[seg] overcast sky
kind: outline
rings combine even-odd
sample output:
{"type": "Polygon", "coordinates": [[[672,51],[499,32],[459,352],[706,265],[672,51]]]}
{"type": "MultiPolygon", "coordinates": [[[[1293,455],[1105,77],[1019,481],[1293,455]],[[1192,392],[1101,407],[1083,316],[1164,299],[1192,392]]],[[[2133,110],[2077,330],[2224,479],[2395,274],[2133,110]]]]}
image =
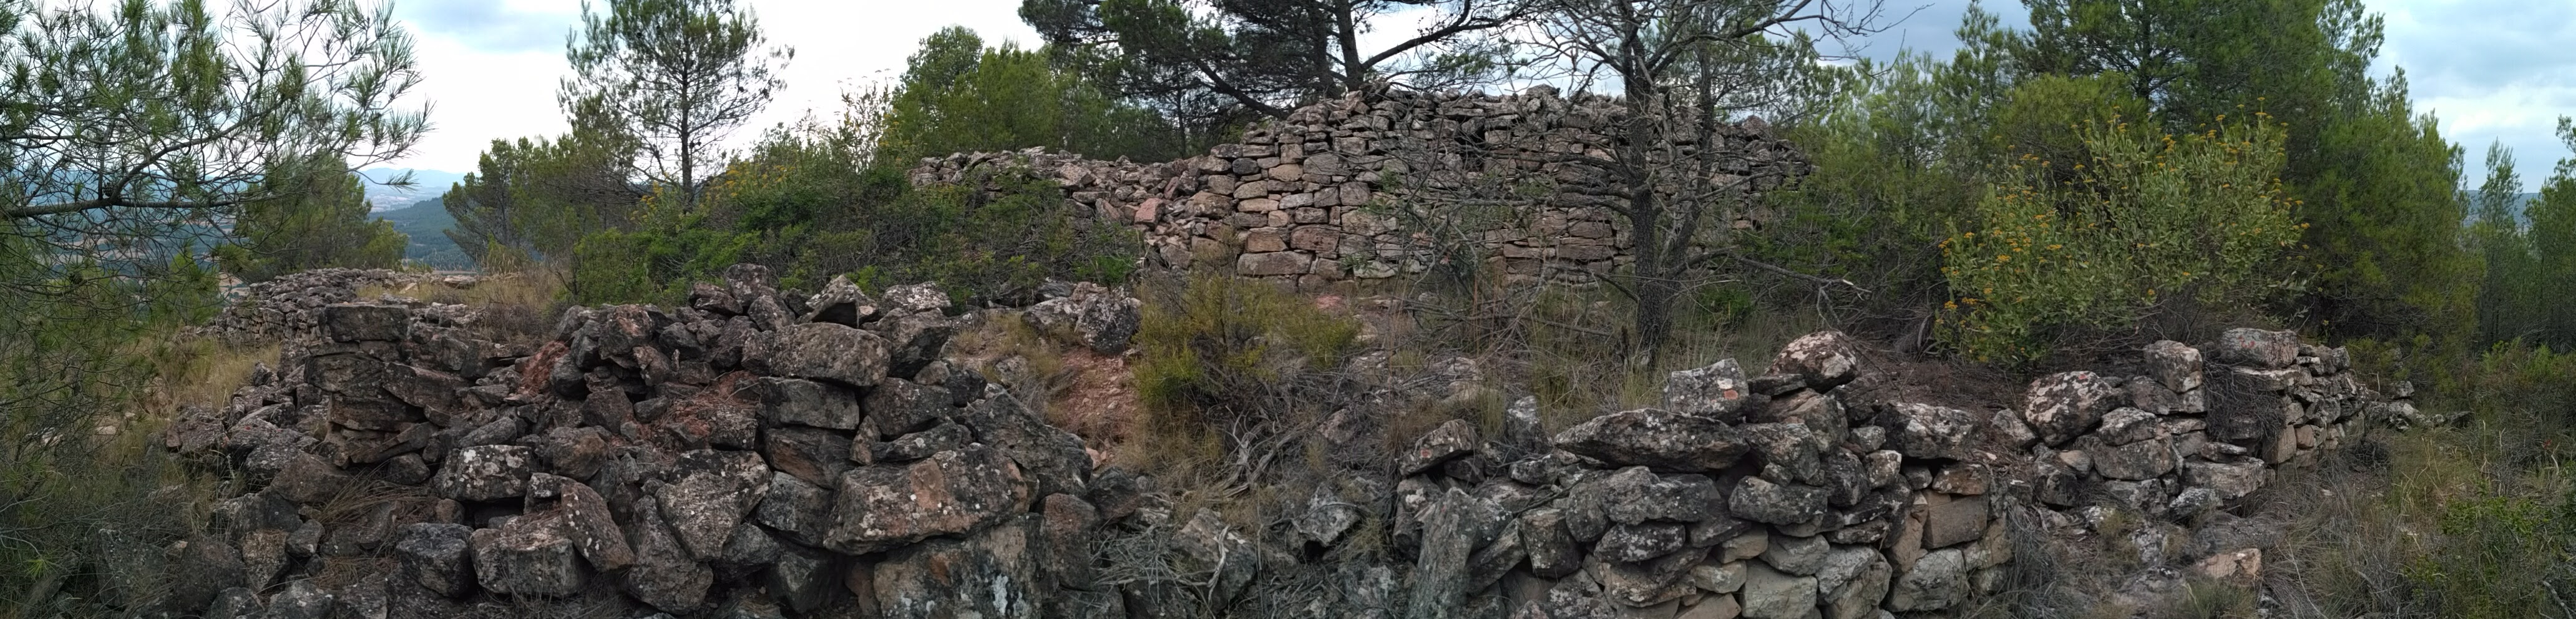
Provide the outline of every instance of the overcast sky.
{"type": "MultiPolygon", "coordinates": [[[[2499,139],[2516,152],[2527,185],[2546,175],[2552,163],[2571,154],[2551,133],[2558,115],[2576,116],[2576,2],[2512,0],[2365,0],[2388,24],[2380,72],[2403,66],[2410,80],[2417,111],[2439,114],[2443,136],[2465,147],[2472,185],[2481,174],[2486,145],[2499,139]]],[[[397,3],[397,16],[415,30],[425,82],[418,92],[433,105],[433,128],[413,157],[395,166],[466,172],[491,139],[554,135],[565,128],[552,96],[566,68],[563,55],[566,31],[578,21],[579,0],[407,0],[397,3]]],[[[797,48],[784,74],[788,86],[762,118],[736,132],[737,143],[755,137],[761,128],[815,111],[828,113],[838,108],[838,95],[850,84],[890,79],[921,38],[946,25],[965,25],[994,43],[1008,39],[1034,46],[1036,34],[1016,18],[1017,0],[749,0],[771,40],[797,48]]],[[[1967,3],[1890,1],[1890,16],[1906,18],[1862,45],[1861,54],[1885,58],[1906,47],[1944,53],[1957,45],[1951,34],[1967,3]]],[[[2018,1],[1987,2],[2009,27],[2026,24],[2018,1]]]]}

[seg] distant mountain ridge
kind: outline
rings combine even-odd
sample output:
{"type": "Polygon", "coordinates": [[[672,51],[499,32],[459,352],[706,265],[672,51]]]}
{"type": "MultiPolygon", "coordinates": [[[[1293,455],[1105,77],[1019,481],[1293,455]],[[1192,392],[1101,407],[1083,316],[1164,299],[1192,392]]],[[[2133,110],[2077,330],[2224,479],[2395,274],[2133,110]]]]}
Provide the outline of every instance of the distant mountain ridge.
{"type": "Polygon", "coordinates": [[[455,221],[442,204],[442,194],[412,202],[403,207],[377,212],[378,217],[393,224],[396,230],[410,236],[404,258],[441,270],[473,270],[476,264],[444,232],[455,227],[455,221]]]}
{"type": "Polygon", "coordinates": [[[464,174],[435,170],[404,168],[380,168],[359,171],[365,177],[364,190],[373,206],[371,210],[379,213],[411,207],[426,199],[437,199],[463,178],[464,174]],[[410,173],[412,184],[406,188],[383,184],[401,177],[405,173],[410,173]]]}

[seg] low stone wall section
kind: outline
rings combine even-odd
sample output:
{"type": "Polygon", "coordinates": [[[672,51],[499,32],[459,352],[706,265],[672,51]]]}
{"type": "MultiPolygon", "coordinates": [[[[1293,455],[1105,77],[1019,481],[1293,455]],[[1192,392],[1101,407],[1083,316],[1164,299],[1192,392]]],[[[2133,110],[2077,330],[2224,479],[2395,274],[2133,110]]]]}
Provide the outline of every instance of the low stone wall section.
{"type": "MultiPolygon", "coordinates": [[[[1624,201],[1614,180],[1581,157],[1606,157],[1617,142],[1606,133],[1619,119],[1617,100],[1594,96],[1563,97],[1544,87],[1512,95],[1397,92],[1351,96],[1299,108],[1283,120],[1266,121],[1243,134],[1240,142],[1215,146],[1205,155],[1163,163],[1094,160],[1033,150],[1013,153],[963,153],[926,160],[910,174],[915,185],[971,182],[978,173],[1023,172],[1054,181],[1066,192],[1066,207],[1133,226],[1144,238],[1149,266],[1168,269],[1214,266],[1238,275],[1288,280],[1312,288],[1345,280],[1374,280],[1427,271],[1444,260],[1473,260],[1517,283],[1547,278],[1582,283],[1629,266],[1632,224],[1607,207],[1624,201]]],[[[1757,118],[1719,127],[1729,167],[1713,182],[1746,181],[1709,199],[1730,202],[1709,215],[1720,229],[1753,228],[1765,217],[1754,198],[1806,173],[1804,156],[1757,118]]]]}

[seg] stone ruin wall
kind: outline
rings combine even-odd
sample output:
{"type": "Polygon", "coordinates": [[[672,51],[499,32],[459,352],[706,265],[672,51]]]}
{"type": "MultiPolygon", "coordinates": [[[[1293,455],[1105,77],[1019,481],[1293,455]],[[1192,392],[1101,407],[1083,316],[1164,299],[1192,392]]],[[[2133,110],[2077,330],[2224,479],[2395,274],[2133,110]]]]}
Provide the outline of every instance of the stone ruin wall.
{"type": "MultiPolygon", "coordinates": [[[[1206,155],[1164,163],[1102,161],[1036,150],[1008,153],[963,153],[926,160],[910,174],[915,185],[966,182],[975,171],[1015,168],[1058,183],[1066,193],[1065,207],[1133,227],[1145,239],[1147,266],[1169,270],[1213,266],[1243,276],[1288,280],[1310,289],[1335,282],[1376,280],[1426,271],[1439,259],[1440,234],[1473,248],[1483,268],[1516,283],[1549,279],[1583,284],[1631,263],[1630,223],[1607,207],[1620,201],[1600,169],[1564,160],[1566,155],[1603,155],[1615,142],[1603,133],[1619,116],[1616,100],[1584,95],[1568,98],[1542,86],[1516,95],[1464,95],[1395,91],[1374,96],[1352,95],[1299,108],[1284,120],[1264,121],[1235,143],[1213,146],[1206,155]],[[1466,209],[1442,205],[1491,200],[1514,202],[1506,213],[1453,217],[1466,209]],[[1515,197],[1499,195],[1521,180],[1542,180],[1545,196],[1515,197]]],[[[1728,169],[1719,182],[1750,177],[1724,220],[1733,228],[1753,227],[1763,216],[1750,199],[1807,169],[1803,157],[1757,118],[1720,128],[1728,169]]]]}
{"type": "MultiPolygon", "coordinates": [[[[840,281],[815,296],[779,293],[756,266],[692,290],[690,307],[605,306],[568,311],[551,341],[533,348],[476,341],[461,307],[414,303],[337,303],[302,310],[286,364],[260,373],[223,408],[186,411],[161,437],[181,457],[242,475],[247,493],[219,504],[205,533],[163,549],[102,532],[103,556],[128,557],[99,595],[133,614],[294,619],[529,615],[968,618],[1314,616],[1525,619],[1946,616],[1997,588],[2022,541],[2109,534],[2108,520],[2125,512],[2138,535],[2182,536],[2263,487],[2279,468],[2309,466],[2379,424],[2417,418],[2402,384],[2382,393],[2356,380],[2344,350],[2301,343],[2290,333],[2240,329],[2199,347],[2160,341],[2124,372],[2066,372],[2038,378],[2005,409],[1970,410],[1863,395],[1877,375],[1837,332],[1803,337],[1763,368],[1727,361],[1670,375],[1660,407],[1611,413],[1551,434],[1541,430],[1534,398],[1512,404],[1497,435],[1455,421],[1413,438],[1395,460],[1320,487],[1279,515],[1283,532],[1243,531],[1206,508],[1184,513],[1150,478],[1099,463],[1077,436],[1048,424],[943,349],[947,337],[978,316],[1029,320],[1096,350],[1115,351],[1135,328],[1136,300],[1094,287],[1063,288],[1025,311],[956,316],[936,289],[907,285],[874,299],[840,281]],[[1378,563],[1313,565],[1342,544],[1391,544],[1378,563]],[[1170,568],[1166,573],[1108,561],[1110,547],[1170,568]],[[346,504],[353,488],[382,500],[346,504]]],[[[2140,565],[2243,580],[2259,565],[2259,549],[2140,543],[2140,565]]],[[[1329,420],[1322,437],[1351,431],[1329,420]]]]}

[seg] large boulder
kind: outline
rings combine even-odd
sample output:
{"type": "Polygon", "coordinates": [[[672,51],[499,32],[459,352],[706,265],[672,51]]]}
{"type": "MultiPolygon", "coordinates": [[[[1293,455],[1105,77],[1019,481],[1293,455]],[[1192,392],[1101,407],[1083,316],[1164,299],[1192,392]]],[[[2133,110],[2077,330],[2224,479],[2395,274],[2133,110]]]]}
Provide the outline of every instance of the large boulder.
{"type": "Polygon", "coordinates": [[[2106,414],[2125,400],[2125,394],[2114,381],[2089,371],[2075,371],[2053,374],[2035,379],[2027,392],[2022,410],[2024,418],[2043,441],[2050,445],[2062,445],[2076,437],[2092,430],[2106,414]]]}
{"type": "Polygon", "coordinates": [[[857,468],[841,476],[830,523],[822,541],[827,548],[850,554],[864,554],[907,544],[930,536],[966,534],[998,523],[1011,514],[1025,512],[1032,499],[1029,486],[1018,466],[994,448],[976,444],[906,465],[886,465],[857,468]]]}
{"type": "Polygon", "coordinates": [[[1753,447],[1739,432],[1716,418],[1654,409],[1640,409],[1600,416],[1561,432],[1552,439],[1556,447],[1577,455],[1620,466],[1647,466],[1662,470],[1691,472],[1726,469],[1753,447]]]}

